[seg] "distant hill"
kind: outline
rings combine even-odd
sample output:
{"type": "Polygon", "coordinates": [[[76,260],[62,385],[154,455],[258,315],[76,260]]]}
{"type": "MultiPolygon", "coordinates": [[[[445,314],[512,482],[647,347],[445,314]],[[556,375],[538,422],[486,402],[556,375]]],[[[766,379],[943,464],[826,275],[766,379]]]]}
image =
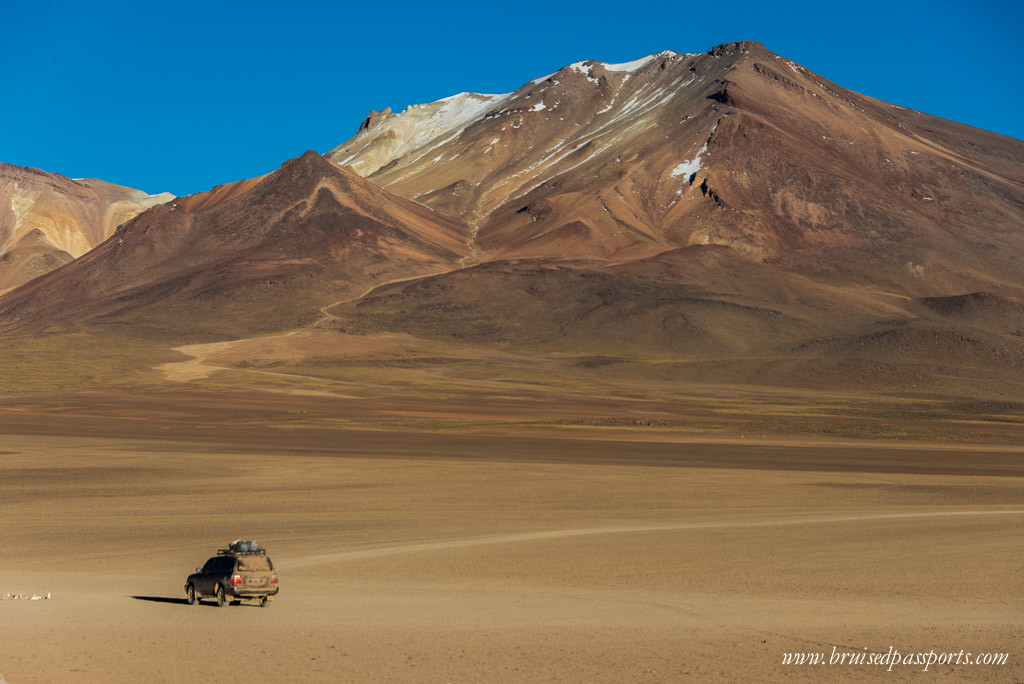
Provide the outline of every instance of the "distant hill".
{"type": "Polygon", "coordinates": [[[37,331],[56,324],[92,320],[97,317],[155,321],[170,329],[195,327],[233,336],[286,328],[317,318],[319,308],[343,296],[353,297],[384,280],[432,273],[452,267],[467,253],[468,229],[461,223],[389,193],[309,151],[266,176],[219,187],[155,207],[122,226],[112,238],[83,257],[15,291],[0,299],[0,331],[37,331]]]}
{"type": "Polygon", "coordinates": [[[173,199],[169,193],[153,195],[95,179],[71,179],[41,170],[0,163],[0,293],[24,283],[82,255],[109,237],[118,226],[148,208],[173,199]]]}

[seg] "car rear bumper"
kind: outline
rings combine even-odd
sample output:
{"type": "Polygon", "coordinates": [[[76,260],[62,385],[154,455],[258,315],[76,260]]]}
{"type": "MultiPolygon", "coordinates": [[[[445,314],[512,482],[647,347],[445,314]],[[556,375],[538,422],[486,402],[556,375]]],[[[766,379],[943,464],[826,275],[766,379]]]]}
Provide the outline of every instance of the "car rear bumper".
{"type": "Polygon", "coordinates": [[[225,593],[228,595],[239,598],[255,598],[265,596],[274,596],[279,592],[279,588],[276,587],[272,589],[244,588],[228,588],[225,593]]]}

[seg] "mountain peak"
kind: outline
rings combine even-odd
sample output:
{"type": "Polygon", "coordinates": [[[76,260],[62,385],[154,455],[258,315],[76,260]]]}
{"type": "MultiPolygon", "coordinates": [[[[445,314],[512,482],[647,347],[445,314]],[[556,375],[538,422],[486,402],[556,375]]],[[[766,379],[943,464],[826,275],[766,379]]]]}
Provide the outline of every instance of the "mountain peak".
{"type": "Polygon", "coordinates": [[[371,110],[367,117],[363,120],[358,129],[358,132],[373,128],[382,120],[395,116],[390,106],[380,111],[375,110],[371,110]]]}
{"type": "Polygon", "coordinates": [[[267,176],[267,180],[300,177],[315,183],[325,176],[333,176],[341,174],[343,171],[341,167],[329,161],[317,152],[313,150],[308,150],[301,155],[285,161],[278,170],[267,176]]]}
{"type": "Polygon", "coordinates": [[[393,159],[412,151],[442,135],[461,130],[508,98],[510,94],[486,94],[463,92],[431,103],[411,105],[399,114],[395,114],[388,108],[380,112],[373,111],[362,123],[356,135],[345,144],[329,152],[326,156],[341,165],[351,165],[357,173],[365,177],[374,173],[393,159]]]}
{"type": "Polygon", "coordinates": [[[744,40],[746,41],[736,41],[724,43],[716,46],[710,51],[713,56],[717,57],[756,52],[766,53],[771,52],[766,49],[764,45],[756,41],[744,40]]]}
{"type": "Polygon", "coordinates": [[[338,171],[339,167],[329,162],[319,153],[314,150],[308,150],[299,156],[287,160],[280,166],[278,171],[285,171],[290,168],[323,169],[328,169],[332,172],[338,171]]]}
{"type": "Polygon", "coordinates": [[[950,246],[940,268],[937,257],[905,246],[901,261],[892,257],[896,234],[931,235],[935,221],[960,224],[991,202],[1005,206],[999,195],[1019,177],[1019,148],[1011,141],[974,141],[971,132],[848,91],[752,40],[725,42],[697,55],[664,51],[619,64],[584,59],[526,84],[499,101],[453,123],[427,115],[441,110],[451,99],[413,108],[350,140],[327,155],[391,191],[477,225],[477,246],[492,257],[641,259],[662,251],[694,245],[723,245],[752,260],[780,260],[796,270],[845,261],[843,249],[855,244],[892,281],[916,288],[917,266],[927,259],[939,273],[943,268],[976,289],[985,286],[957,261],[965,246],[950,246]],[[992,196],[964,195],[949,179],[970,172],[981,185],[999,184],[992,196]],[[889,245],[881,249],[879,239],[865,240],[883,225],[889,245]],[[428,118],[436,125],[421,127],[409,116],[428,118]],[[990,148],[979,168],[978,149],[990,148]],[[957,199],[943,205],[940,194],[957,199]]]}

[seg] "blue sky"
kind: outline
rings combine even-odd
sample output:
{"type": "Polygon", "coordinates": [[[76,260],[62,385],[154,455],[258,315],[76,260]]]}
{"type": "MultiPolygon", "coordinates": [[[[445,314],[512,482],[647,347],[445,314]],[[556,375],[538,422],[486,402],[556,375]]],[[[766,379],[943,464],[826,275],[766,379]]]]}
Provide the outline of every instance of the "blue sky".
{"type": "Polygon", "coordinates": [[[832,7],[820,2],[680,2],[676,0],[609,2],[410,3],[405,1],[345,3],[298,0],[235,2],[138,2],[43,0],[0,0],[0,42],[6,59],[0,84],[0,160],[79,177],[96,177],[152,192],[167,191],[182,195],[269,171],[309,148],[323,153],[350,137],[369,110],[431,101],[465,90],[500,94],[579,59],[623,62],[665,49],[694,53],[731,40],[756,40],[843,86],[890,102],[1024,139],[1024,101],[1019,53],[1024,3],[1007,1],[861,2],[832,7]]]}

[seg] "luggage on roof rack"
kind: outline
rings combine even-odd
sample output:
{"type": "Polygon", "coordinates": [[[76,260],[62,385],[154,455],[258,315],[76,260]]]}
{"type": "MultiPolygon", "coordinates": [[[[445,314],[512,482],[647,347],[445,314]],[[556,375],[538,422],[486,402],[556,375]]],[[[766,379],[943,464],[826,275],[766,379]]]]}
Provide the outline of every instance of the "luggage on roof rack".
{"type": "Polygon", "coordinates": [[[266,555],[266,550],[260,547],[257,541],[238,539],[229,543],[227,548],[218,550],[218,555],[253,554],[266,555]]]}

